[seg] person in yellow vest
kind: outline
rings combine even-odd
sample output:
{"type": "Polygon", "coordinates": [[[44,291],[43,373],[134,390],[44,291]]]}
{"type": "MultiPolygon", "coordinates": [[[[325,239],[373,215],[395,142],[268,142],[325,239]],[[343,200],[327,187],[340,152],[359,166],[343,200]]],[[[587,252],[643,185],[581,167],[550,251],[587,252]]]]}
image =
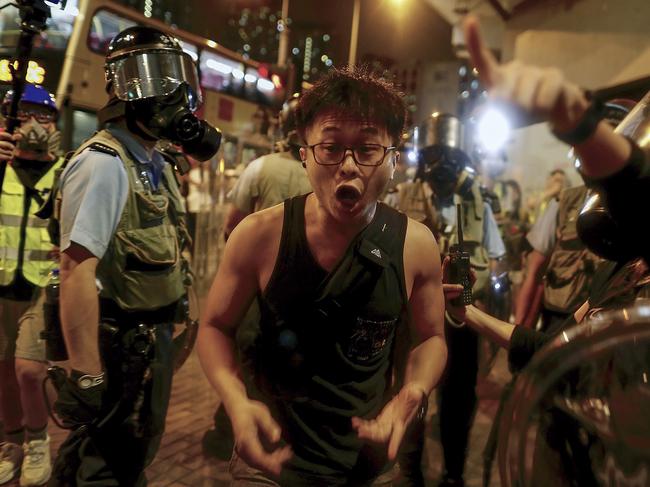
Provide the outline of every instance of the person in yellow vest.
{"type": "MultiPolygon", "coordinates": [[[[20,99],[18,117],[21,122],[15,134],[0,132],[0,158],[6,164],[0,200],[0,409],[4,421],[5,441],[0,444],[0,485],[7,483],[20,474],[20,486],[40,485],[48,480],[51,473],[50,440],[47,434],[48,415],[41,387],[46,371],[45,344],[39,337],[43,327],[43,289],[47,282],[49,273],[57,266],[58,251],[52,243],[46,229],[47,222],[36,217],[35,213],[51,191],[55,172],[62,162],[58,147],[60,136],[55,124],[58,112],[53,96],[41,86],[27,85],[20,99]]],[[[3,104],[3,115],[6,113],[14,93],[8,92],[3,104]]]]}
{"type": "Polygon", "coordinates": [[[193,114],[202,99],[195,64],[176,39],[153,28],[136,25],[121,32],[109,44],[105,67],[109,101],[98,115],[105,127],[80,146],[63,171],[53,215],[60,223],[61,247],[61,323],[69,358],[70,375],[59,381],[59,396],[53,408],[71,432],[58,451],[50,486],[146,486],[145,467],[153,460],[162,439],[172,382],[174,351],[172,341],[173,325],[184,309],[191,278],[182,251],[189,242],[183,200],[171,165],[155,147],[162,140],[178,145],[187,156],[202,161],[212,158],[219,148],[220,132],[193,114]]]}

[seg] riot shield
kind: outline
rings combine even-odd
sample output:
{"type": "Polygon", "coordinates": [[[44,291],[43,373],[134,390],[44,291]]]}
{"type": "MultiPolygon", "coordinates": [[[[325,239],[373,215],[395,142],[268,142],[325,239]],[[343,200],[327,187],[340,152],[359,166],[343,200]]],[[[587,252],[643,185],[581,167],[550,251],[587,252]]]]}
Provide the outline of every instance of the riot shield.
{"type": "Polygon", "coordinates": [[[557,485],[650,485],[650,301],[642,300],[632,307],[601,313],[587,322],[564,331],[536,355],[518,379],[501,420],[498,453],[502,485],[509,486],[557,485]]]}

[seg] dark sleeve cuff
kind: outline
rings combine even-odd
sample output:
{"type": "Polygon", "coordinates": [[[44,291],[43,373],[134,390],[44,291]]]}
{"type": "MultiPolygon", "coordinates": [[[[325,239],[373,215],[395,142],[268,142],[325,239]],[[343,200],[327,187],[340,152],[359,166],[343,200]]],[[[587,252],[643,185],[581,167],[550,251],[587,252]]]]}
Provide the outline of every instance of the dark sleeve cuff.
{"type": "Polygon", "coordinates": [[[515,328],[511,336],[508,356],[510,371],[515,374],[520,371],[526,366],[537,350],[538,350],[548,342],[548,336],[544,333],[518,325],[515,328]]]}
{"type": "Polygon", "coordinates": [[[648,263],[650,244],[650,240],[642,224],[643,220],[640,212],[645,212],[650,204],[650,165],[646,152],[642,149],[632,140],[628,138],[632,147],[632,151],[627,163],[621,170],[607,178],[596,180],[586,181],[587,185],[593,187],[601,196],[603,203],[617,224],[622,238],[629,242],[631,255],[644,257],[648,263]]]}
{"type": "Polygon", "coordinates": [[[587,187],[592,188],[600,192],[602,191],[606,192],[611,191],[618,192],[627,188],[641,177],[645,173],[650,172],[650,168],[646,163],[646,159],[645,152],[640,148],[636,142],[628,137],[625,138],[630,142],[632,148],[630,156],[623,168],[616,173],[604,179],[596,179],[590,178],[581,173],[581,175],[587,187]]]}

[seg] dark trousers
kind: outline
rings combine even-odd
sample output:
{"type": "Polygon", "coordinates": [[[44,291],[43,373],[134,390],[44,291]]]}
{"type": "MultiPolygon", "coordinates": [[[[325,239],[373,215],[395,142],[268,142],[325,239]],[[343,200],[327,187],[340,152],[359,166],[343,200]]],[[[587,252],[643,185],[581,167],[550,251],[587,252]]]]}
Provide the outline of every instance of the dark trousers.
{"type": "Polygon", "coordinates": [[[468,327],[456,328],[446,323],[445,330],[448,349],[448,360],[446,370],[440,385],[438,398],[439,406],[440,436],[443,452],[445,472],[449,478],[460,478],[463,474],[470,431],[476,410],[477,398],[475,389],[477,380],[478,362],[478,335],[468,327]]]}
{"type": "MultiPolygon", "coordinates": [[[[125,418],[117,424],[99,432],[83,429],[74,430],[61,446],[57,456],[49,487],[83,487],[146,486],[144,470],[155,457],[162,437],[170,394],[173,370],[172,336],[173,324],[155,325],[154,353],[150,367],[150,376],[139,388],[137,399],[137,414],[125,418]]],[[[114,404],[121,400],[128,380],[132,380],[128,371],[122,371],[122,364],[126,362],[121,354],[128,349],[129,332],[125,332],[109,346],[110,351],[103,351],[102,356],[106,368],[108,388],[106,400],[107,404],[114,404]]]]}

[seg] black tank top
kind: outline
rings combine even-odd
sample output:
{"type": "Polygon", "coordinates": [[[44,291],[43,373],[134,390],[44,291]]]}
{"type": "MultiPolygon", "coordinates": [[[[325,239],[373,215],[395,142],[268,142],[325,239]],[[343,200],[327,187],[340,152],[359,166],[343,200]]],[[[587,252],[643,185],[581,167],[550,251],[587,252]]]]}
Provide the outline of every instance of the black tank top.
{"type": "Polygon", "coordinates": [[[282,426],[285,439],[293,447],[294,457],[283,470],[281,485],[335,485],[353,478],[377,475],[383,464],[370,469],[361,444],[351,426],[351,417],[374,418],[383,406],[390,379],[395,332],[404,322],[407,304],[404,282],[403,251],[407,217],[380,203],[372,222],[354,238],[339,264],[329,273],[320,267],[310,251],[306,236],[304,212],[306,195],[286,200],[280,248],[275,267],[266,289],[258,298],[261,320],[255,355],[255,375],[265,403],[270,404],[274,415],[282,426]]]}

